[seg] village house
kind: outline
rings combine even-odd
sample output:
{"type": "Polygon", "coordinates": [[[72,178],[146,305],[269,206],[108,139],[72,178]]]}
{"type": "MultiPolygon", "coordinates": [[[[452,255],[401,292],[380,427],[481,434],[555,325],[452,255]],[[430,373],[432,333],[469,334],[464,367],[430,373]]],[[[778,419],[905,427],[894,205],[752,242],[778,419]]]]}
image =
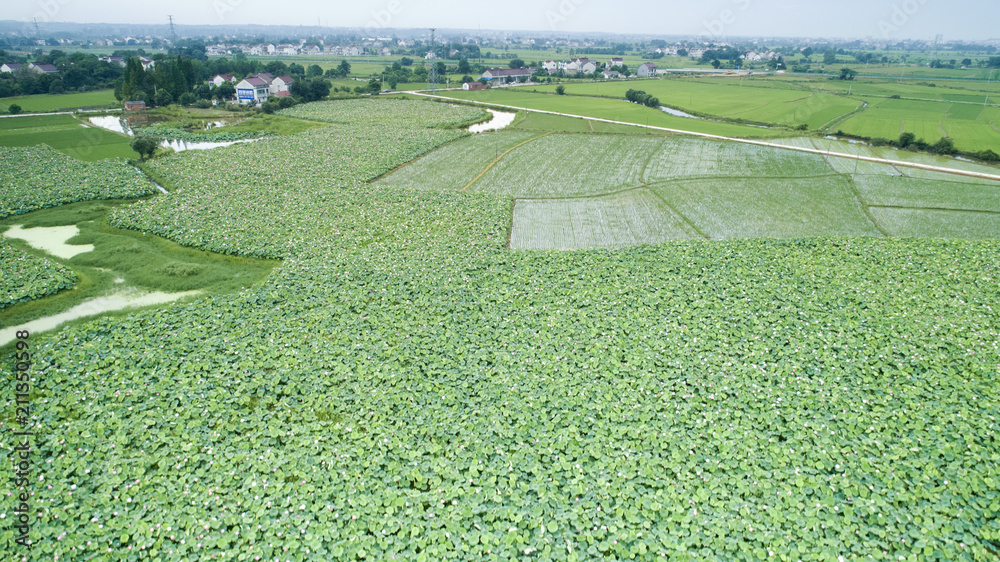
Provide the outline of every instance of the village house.
{"type": "Polygon", "coordinates": [[[549,60],[542,63],[542,68],[548,73],[552,73],[556,72],[559,68],[559,62],[549,60]]]}
{"type": "Polygon", "coordinates": [[[657,66],[651,62],[647,62],[639,66],[636,72],[636,75],[641,76],[655,76],[657,71],[657,66]]]}
{"type": "Polygon", "coordinates": [[[32,62],[28,64],[28,69],[36,73],[41,74],[58,74],[58,69],[53,65],[45,63],[32,62]]]}
{"type": "Polygon", "coordinates": [[[0,72],[7,73],[12,73],[16,72],[22,68],[22,65],[18,63],[5,63],[2,65],[0,65],[0,72]]]}
{"type": "Polygon", "coordinates": [[[609,70],[616,66],[620,67],[624,65],[622,58],[613,58],[605,63],[605,68],[609,70]]]}
{"type": "Polygon", "coordinates": [[[603,77],[606,79],[620,79],[622,75],[618,71],[605,70],[603,73],[603,77]]]}
{"type": "Polygon", "coordinates": [[[126,67],[126,59],[122,56],[109,56],[104,58],[98,59],[104,62],[117,64],[122,67],[126,67]]]}
{"type": "Polygon", "coordinates": [[[290,92],[290,86],[294,83],[294,79],[287,75],[283,75],[274,78],[270,83],[269,90],[271,94],[277,94],[281,92],[290,92]]]}
{"type": "Polygon", "coordinates": [[[141,100],[136,100],[132,101],[124,101],[124,107],[126,111],[141,111],[146,109],[145,101],[141,100]]]}
{"type": "Polygon", "coordinates": [[[236,84],[237,99],[239,104],[244,105],[262,104],[267,101],[270,91],[270,82],[263,79],[258,75],[254,75],[243,80],[236,84]]]}
{"type": "Polygon", "coordinates": [[[220,87],[223,83],[227,82],[234,83],[236,82],[235,77],[229,74],[218,74],[213,77],[209,83],[210,87],[220,87]]]}
{"type": "Polygon", "coordinates": [[[463,84],[463,90],[470,91],[484,90],[487,89],[485,85],[478,81],[476,82],[468,82],[463,84]]]}
{"type": "Polygon", "coordinates": [[[598,64],[594,61],[592,61],[588,58],[577,58],[573,59],[563,67],[564,71],[569,74],[577,73],[590,74],[594,73],[598,68],[598,64]]]}

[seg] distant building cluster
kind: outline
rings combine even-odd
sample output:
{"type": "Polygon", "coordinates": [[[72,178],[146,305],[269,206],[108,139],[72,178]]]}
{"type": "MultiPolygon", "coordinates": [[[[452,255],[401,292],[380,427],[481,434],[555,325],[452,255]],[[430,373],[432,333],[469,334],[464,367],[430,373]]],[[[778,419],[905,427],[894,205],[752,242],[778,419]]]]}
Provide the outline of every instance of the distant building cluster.
{"type": "Polygon", "coordinates": [[[206,56],[230,56],[241,52],[249,56],[288,56],[311,55],[354,56],[374,55],[381,56],[392,56],[392,51],[386,44],[392,40],[388,37],[385,42],[377,40],[366,41],[361,44],[343,46],[325,45],[322,41],[309,43],[303,41],[298,44],[283,44],[265,43],[248,45],[219,43],[206,46],[206,56]]]}

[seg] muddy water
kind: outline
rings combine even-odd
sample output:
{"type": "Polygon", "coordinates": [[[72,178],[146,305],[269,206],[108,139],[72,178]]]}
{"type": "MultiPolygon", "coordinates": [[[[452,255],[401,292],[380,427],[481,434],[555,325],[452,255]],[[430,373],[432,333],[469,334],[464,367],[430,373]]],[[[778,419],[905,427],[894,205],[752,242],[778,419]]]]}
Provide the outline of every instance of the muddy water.
{"type": "Polygon", "coordinates": [[[94,298],[83,302],[61,313],[31,321],[23,325],[0,329],[0,347],[14,340],[16,331],[21,330],[28,330],[33,333],[52,330],[66,322],[90,316],[99,315],[108,312],[145,306],[162,304],[201,294],[201,291],[190,291],[179,293],[146,292],[133,289],[118,292],[108,296],[94,298]]]}
{"type": "Polygon", "coordinates": [[[92,244],[79,245],[70,245],[65,243],[70,239],[79,234],[79,228],[75,226],[41,227],[23,229],[21,225],[12,225],[3,236],[24,240],[33,247],[60,258],[69,259],[77,255],[95,250],[92,244]]]}

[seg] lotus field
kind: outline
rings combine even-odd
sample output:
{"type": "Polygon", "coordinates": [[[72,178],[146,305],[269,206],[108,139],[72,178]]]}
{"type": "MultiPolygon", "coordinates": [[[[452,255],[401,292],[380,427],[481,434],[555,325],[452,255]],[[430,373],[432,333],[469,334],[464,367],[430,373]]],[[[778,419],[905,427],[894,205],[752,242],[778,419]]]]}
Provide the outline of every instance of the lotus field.
{"type": "MultiPolygon", "coordinates": [[[[456,190],[453,177],[438,189],[370,180],[464,133],[428,128],[447,120],[447,106],[416,103],[402,119],[395,101],[350,102],[362,121],[202,154],[177,153],[152,164],[179,189],[115,213],[112,222],[233,254],[283,256],[284,263],[261,285],[234,294],[73,326],[53,336],[33,338],[34,471],[29,487],[34,558],[74,560],[510,560],[991,559],[1000,543],[1000,444],[998,439],[1000,331],[997,241],[861,238],[677,241],[612,250],[530,251],[506,249],[511,218],[523,202],[488,190],[456,190]]],[[[844,198],[848,181],[831,172],[806,191],[844,198]]],[[[325,103],[300,109],[321,118],[345,120],[352,110],[325,103]]],[[[654,200],[652,191],[627,202],[634,210],[654,200]]],[[[484,167],[496,158],[493,141],[484,143],[484,167]]],[[[0,542],[12,544],[15,530],[0,526],[0,542]]],[[[0,478],[12,479],[11,463],[2,464],[0,478]]],[[[689,235],[686,222],[664,226],[689,235]]],[[[589,196],[591,218],[602,198],[589,196]]],[[[0,516],[14,517],[7,501],[0,516]]],[[[715,180],[689,177],[678,184],[715,180]]]]}
{"type": "Polygon", "coordinates": [[[95,162],[82,162],[44,145],[22,148],[0,147],[0,218],[63,204],[86,200],[136,198],[152,194],[156,191],[154,185],[137,170],[121,160],[106,160],[95,162]]]}
{"type": "Polygon", "coordinates": [[[69,269],[48,259],[37,257],[0,241],[0,291],[0,309],[22,302],[37,299],[73,286],[77,276],[69,269]]]}

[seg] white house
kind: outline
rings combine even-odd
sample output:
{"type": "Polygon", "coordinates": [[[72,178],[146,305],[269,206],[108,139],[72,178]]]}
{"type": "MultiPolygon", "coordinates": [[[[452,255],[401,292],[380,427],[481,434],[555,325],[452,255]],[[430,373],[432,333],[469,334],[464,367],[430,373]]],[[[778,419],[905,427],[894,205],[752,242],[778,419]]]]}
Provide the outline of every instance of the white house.
{"type": "Polygon", "coordinates": [[[610,70],[612,68],[616,66],[623,66],[623,58],[613,58],[605,63],[605,68],[610,70]]]}
{"type": "Polygon", "coordinates": [[[639,66],[636,72],[637,76],[655,76],[656,74],[657,68],[655,64],[648,62],[639,66]]]}
{"type": "Polygon", "coordinates": [[[12,73],[16,72],[22,68],[22,65],[18,63],[6,63],[0,66],[0,72],[5,73],[12,73]]]}
{"type": "Polygon", "coordinates": [[[269,44],[265,47],[267,54],[275,54],[277,50],[274,44],[269,44]]]}
{"type": "Polygon", "coordinates": [[[380,51],[380,56],[387,57],[392,55],[391,50],[387,47],[382,47],[380,51]]]}
{"type": "Polygon", "coordinates": [[[236,84],[236,89],[238,102],[243,105],[262,104],[267,100],[270,92],[269,87],[270,85],[258,76],[252,76],[243,80],[236,84]]]}
{"type": "Polygon", "coordinates": [[[599,68],[597,63],[586,58],[576,58],[578,59],[573,59],[567,64],[564,67],[565,72],[570,73],[577,73],[592,74],[599,68]]]}
{"type": "Polygon", "coordinates": [[[140,63],[142,66],[143,70],[147,70],[155,66],[155,61],[142,56],[140,56],[139,59],[140,63]]]}
{"type": "Polygon", "coordinates": [[[216,74],[210,82],[210,87],[217,87],[221,86],[224,82],[236,83],[235,77],[229,74],[216,74]]]}
{"type": "Polygon", "coordinates": [[[547,72],[551,74],[557,71],[559,67],[559,62],[549,60],[542,63],[542,68],[547,72]]]}
{"type": "Polygon", "coordinates": [[[28,64],[28,69],[36,73],[41,74],[58,74],[58,69],[53,65],[45,63],[32,62],[28,64]]]}
{"type": "Polygon", "coordinates": [[[606,79],[619,79],[621,78],[621,74],[617,71],[616,71],[607,70],[603,71],[603,77],[606,79]]]}
{"type": "Polygon", "coordinates": [[[292,83],[294,83],[294,79],[287,75],[283,75],[274,78],[269,85],[269,90],[271,94],[277,94],[280,92],[288,92],[292,83]]]}

